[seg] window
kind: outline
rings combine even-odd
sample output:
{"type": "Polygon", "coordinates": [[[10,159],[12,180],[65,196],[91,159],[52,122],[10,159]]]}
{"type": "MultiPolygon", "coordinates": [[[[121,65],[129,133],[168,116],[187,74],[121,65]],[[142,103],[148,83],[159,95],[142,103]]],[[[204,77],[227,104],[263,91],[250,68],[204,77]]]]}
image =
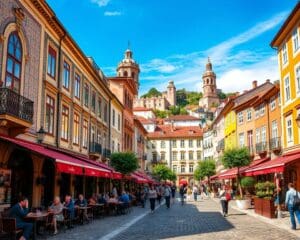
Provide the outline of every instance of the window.
{"type": "Polygon", "coordinates": [[[260,116],[264,116],[265,112],[265,106],[266,105],[262,104],[259,106],[260,116]]]}
{"type": "Polygon", "coordinates": [[[287,63],[288,59],[287,44],[288,43],[284,43],[282,49],[282,57],[283,65],[285,65],[287,63]]]}
{"type": "Polygon", "coordinates": [[[193,155],[193,151],[189,151],[189,160],[193,160],[194,159],[193,155]]]}
{"type": "Polygon", "coordinates": [[[286,130],[287,136],[287,145],[289,146],[293,144],[293,135],[292,124],[292,120],[291,116],[288,116],[286,119],[286,126],[287,132],[286,130]]]}
{"type": "Polygon", "coordinates": [[[180,140],[180,147],[183,148],[185,147],[185,141],[184,140],[180,140]]]}
{"type": "Polygon", "coordinates": [[[89,88],[88,84],[84,84],[84,104],[87,108],[89,105],[89,88]]]}
{"type": "Polygon", "coordinates": [[[47,95],[46,98],[46,108],[45,125],[45,130],[47,133],[52,134],[54,133],[54,119],[55,103],[54,98],[51,97],[47,95]]]}
{"type": "Polygon", "coordinates": [[[83,121],[83,130],[82,143],[82,147],[86,149],[87,149],[88,145],[88,122],[85,118],[83,121]]]}
{"type": "Polygon", "coordinates": [[[120,132],[121,128],[121,117],[119,113],[118,115],[118,129],[120,132]]]}
{"type": "Polygon", "coordinates": [[[62,115],[61,136],[62,139],[67,141],[68,139],[69,122],[69,111],[68,107],[64,106],[62,108],[62,115]]]}
{"type": "Polygon", "coordinates": [[[97,114],[99,119],[100,118],[101,120],[102,116],[102,100],[99,96],[98,101],[98,109],[97,114]]]}
{"type": "Polygon", "coordinates": [[[189,142],[189,147],[192,148],[193,146],[193,140],[190,139],[189,142]]]}
{"type": "Polygon", "coordinates": [[[189,173],[193,173],[194,171],[193,172],[194,166],[193,165],[189,165],[189,173]]]}
{"type": "Polygon", "coordinates": [[[113,108],[112,115],[112,124],[115,128],[115,111],[113,108]]]}
{"type": "Polygon", "coordinates": [[[115,142],[116,141],[112,140],[112,152],[115,152],[115,142]]]}
{"type": "Polygon", "coordinates": [[[186,152],[182,151],[180,153],[180,160],[185,160],[185,153],[186,152]]]}
{"type": "Polygon", "coordinates": [[[260,130],[258,127],[256,130],[256,144],[260,143],[260,130]]]}
{"type": "Polygon", "coordinates": [[[76,73],[75,76],[74,90],[74,94],[77,99],[80,99],[80,82],[81,80],[79,74],[76,73]]]}
{"type": "Polygon", "coordinates": [[[157,162],[157,152],[152,152],[152,158],[153,162],[157,162]]]}
{"type": "Polygon", "coordinates": [[[118,143],[117,146],[117,151],[120,152],[120,143],[118,143]]]}
{"type": "Polygon", "coordinates": [[[161,152],[161,161],[164,161],[165,159],[165,152],[161,152]]]}
{"type": "Polygon", "coordinates": [[[278,96],[278,106],[281,106],[281,96],[279,91],[278,96]]]}
{"type": "Polygon", "coordinates": [[[104,104],[104,120],[103,118],[104,122],[107,122],[108,118],[108,106],[106,102],[104,104]]]}
{"type": "Polygon", "coordinates": [[[293,47],[294,53],[295,51],[296,53],[299,48],[299,39],[298,30],[296,27],[293,32],[292,39],[293,37],[293,47]]]}
{"type": "Polygon", "coordinates": [[[63,66],[64,70],[63,68],[63,87],[67,89],[69,89],[70,75],[70,65],[65,61],[64,60],[63,66]]]}
{"type": "Polygon", "coordinates": [[[181,173],[184,173],[185,171],[185,165],[181,165],[181,173]]]}
{"type": "Polygon", "coordinates": [[[249,108],[247,110],[247,121],[251,121],[252,117],[252,110],[253,109],[249,108]]]}
{"type": "Polygon", "coordinates": [[[161,148],[165,148],[165,141],[162,140],[161,143],[161,148]]]}
{"type": "Polygon", "coordinates": [[[238,123],[241,124],[243,123],[243,112],[242,111],[238,113],[238,123]]]}
{"type": "Polygon", "coordinates": [[[284,81],[285,87],[285,99],[286,101],[290,100],[290,82],[289,77],[286,77],[284,81]]]}
{"type": "Polygon", "coordinates": [[[258,106],[255,110],[255,117],[256,119],[259,118],[260,110],[258,106]]]}
{"type": "Polygon", "coordinates": [[[296,93],[299,94],[300,94],[300,66],[297,66],[296,69],[295,73],[296,77],[296,93]]]}
{"type": "Polygon", "coordinates": [[[273,121],[272,122],[272,138],[277,138],[278,136],[278,130],[277,121],[275,120],[273,121]]]}
{"type": "Polygon", "coordinates": [[[272,97],[270,103],[270,108],[272,112],[276,107],[276,98],[274,97],[272,97]]]}
{"type": "Polygon", "coordinates": [[[266,140],[266,126],[263,126],[261,129],[261,142],[264,142],[265,144],[266,140]]]}
{"type": "Polygon", "coordinates": [[[79,114],[75,113],[74,112],[74,116],[73,120],[74,118],[73,133],[73,144],[79,145],[79,139],[80,123],[80,118],[79,114]]]}
{"type": "Polygon", "coordinates": [[[11,33],[8,39],[7,54],[6,66],[5,81],[5,87],[9,88],[13,90],[18,93],[20,92],[21,73],[22,65],[22,47],[21,42],[18,36],[17,32],[12,32],[14,33],[11,33]]]}
{"type": "Polygon", "coordinates": [[[175,152],[172,152],[172,159],[173,161],[177,161],[177,152],[173,151],[175,152]]]}
{"type": "Polygon", "coordinates": [[[201,147],[201,139],[197,139],[197,147],[201,147]]]}
{"type": "Polygon", "coordinates": [[[92,93],[91,104],[91,108],[94,113],[95,113],[96,109],[96,93],[94,90],[92,93]]]}
{"type": "Polygon", "coordinates": [[[177,147],[176,140],[172,140],[172,147],[175,148],[177,147]]]}
{"type": "Polygon", "coordinates": [[[198,161],[201,160],[202,156],[201,158],[201,151],[197,151],[197,159],[198,161]]]}
{"type": "Polygon", "coordinates": [[[244,133],[239,133],[239,145],[240,147],[244,147],[245,146],[245,142],[244,133]]]}
{"type": "Polygon", "coordinates": [[[173,165],[173,172],[176,173],[177,173],[177,165],[173,165]]]}
{"type": "Polygon", "coordinates": [[[55,79],[56,67],[56,52],[53,48],[49,46],[48,51],[48,61],[47,72],[49,76],[55,79]]]}

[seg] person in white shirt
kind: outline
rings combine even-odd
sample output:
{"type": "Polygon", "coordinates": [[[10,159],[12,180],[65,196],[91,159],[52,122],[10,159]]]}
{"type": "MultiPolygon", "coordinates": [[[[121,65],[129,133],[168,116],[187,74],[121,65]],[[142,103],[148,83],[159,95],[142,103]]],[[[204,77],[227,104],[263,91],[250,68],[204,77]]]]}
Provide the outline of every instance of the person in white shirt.
{"type": "Polygon", "coordinates": [[[198,189],[196,185],[194,185],[193,188],[192,192],[193,190],[194,201],[197,201],[198,189]]]}

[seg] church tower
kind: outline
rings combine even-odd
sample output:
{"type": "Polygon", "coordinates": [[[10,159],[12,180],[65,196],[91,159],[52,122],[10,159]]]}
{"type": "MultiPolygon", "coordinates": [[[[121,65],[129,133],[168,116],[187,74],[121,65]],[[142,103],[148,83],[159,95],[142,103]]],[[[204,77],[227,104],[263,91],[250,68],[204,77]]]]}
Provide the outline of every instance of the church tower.
{"type": "Polygon", "coordinates": [[[131,78],[134,80],[136,87],[137,91],[139,87],[139,76],[140,70],[139,66],[135,61],[133,58],[133,53],[130,49],[128,46],[128,48],[125,52],[125,54],[124,58],[119,64],[117,68],[117,76],[120,77],[126,77],[131,78]]]}
{"type": "Polygon", "coordinates": [[[175,106],[176,104],[176,88],[173,81],[169,81],[167,88],[167,99],[171,106],[175,106]]]}
{"type": "Polygon", "coordinates": [[[210,108],[219,104],[219,99],[217,91],[216,80],[216,75],[213,70],[212,67],[212,62],[211,64],[209,57],[208,60],[206,64],[206,68],[205,71],[202,76],[203,84],[203,97],[200,99],[199,104],[202,107],[206,108],[210,108]]]}

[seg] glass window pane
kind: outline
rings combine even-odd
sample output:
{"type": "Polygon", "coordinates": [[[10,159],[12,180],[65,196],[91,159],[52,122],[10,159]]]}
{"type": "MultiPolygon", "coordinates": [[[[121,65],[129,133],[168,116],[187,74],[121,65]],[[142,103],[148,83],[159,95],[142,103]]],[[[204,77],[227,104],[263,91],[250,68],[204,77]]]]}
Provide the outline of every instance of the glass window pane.
{"type": "Polygon", "coordinates": [[[8,57],[7,60],[7,64],[6,68],[7,72],[12,73],[13,73],[13,60],[12,59],[8,57]]]}
{"type": "Polygon", "coordinates": [[[6,87],[10,88],[12,84],[12,80],[11,76],[7,75],[6,78],[5,83],[5,87],[6,87]]]}
{"type": "Polygon", "coordinates": [[[18,47],[17,46],[15,54],[15,58],[20,61],[21,61],[21,49],[22,48],[18,47]]]}
{"type": "Polygon", "coordinates": [[[14,71],[14,76],[20,79],[20,64],[16,63],[15,62],[14,71]]]}

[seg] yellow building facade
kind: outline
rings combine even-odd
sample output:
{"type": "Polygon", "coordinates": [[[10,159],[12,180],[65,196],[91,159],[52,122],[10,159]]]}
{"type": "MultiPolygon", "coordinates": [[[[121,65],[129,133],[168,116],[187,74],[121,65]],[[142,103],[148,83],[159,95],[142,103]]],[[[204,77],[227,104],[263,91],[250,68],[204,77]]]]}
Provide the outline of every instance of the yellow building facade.
{"type": "Polygon", "coordinates": [[[237,126],[236,121],[236,115],[235,111],[229,111],[225,116],[225,150],[234,148],[237,146],[236,131],[237,126]]]}
{"type": "Polygon", "coordinates": [[[300,116],[300,27],[300,4],[298,3],[295,7],[274,38],[271,44],[272,47],[277,49],[280,77],[281,110],[282,117],[281,124],[282,124],[283,136],[282,144],[285,152],[293,150],[299,149],[300,145],[300,128],[298,127],[296,119],[300,116]]]}

